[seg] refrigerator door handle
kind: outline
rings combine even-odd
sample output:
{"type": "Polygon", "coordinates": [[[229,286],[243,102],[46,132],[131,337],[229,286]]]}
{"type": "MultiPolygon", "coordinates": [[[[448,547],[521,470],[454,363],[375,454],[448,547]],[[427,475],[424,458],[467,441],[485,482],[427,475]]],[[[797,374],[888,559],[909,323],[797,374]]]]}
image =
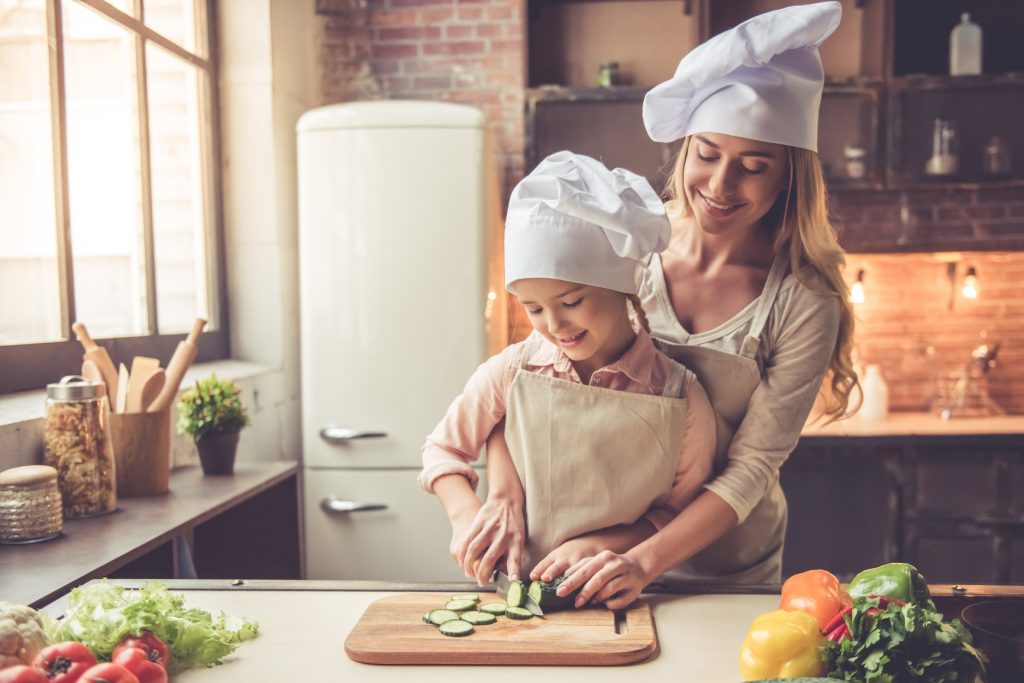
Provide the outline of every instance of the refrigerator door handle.
{"type": "Polygon", "coordinates": [[[379,510],[385,510],[389,507],[385,504],[375,503],[364,503],[348,500],[342,500],[332,495],[322,499],[320,506],[323,511],[329,513],[346,513],[379,510]]]}
{"type": "Polygon", "coordinates": [[[389,436],[386,432],[366,430],[359,430],[333,426],[334,425],[322,428],[319,433],[321,439],[331,444],[341,445],[346,444],[350,441],[356,439],[377,438],[389,436]]]}

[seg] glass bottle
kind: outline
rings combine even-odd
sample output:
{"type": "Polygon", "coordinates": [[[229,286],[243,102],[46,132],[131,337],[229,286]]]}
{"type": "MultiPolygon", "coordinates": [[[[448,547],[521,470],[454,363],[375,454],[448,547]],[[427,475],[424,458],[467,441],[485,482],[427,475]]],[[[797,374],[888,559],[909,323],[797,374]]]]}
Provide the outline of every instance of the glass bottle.
{"type": "Polygon", "coordinates": [[[59,383],[47,384],[46,413],[44,427],[44,462],[57,470],[65,518],[90,516],[113,511],[116,507],[116,483],[114,455],[110,435],[110,423],[104,385],[76,375],[62,377],[59,383]]]}
{"type": "Polygon", "coordinates": [[[976,24],[970,21],[970,13],[963,13],[959,24],[952,29],[950,36],[950,75],[976,75],[982,73],[982,29],[976,24]]]}
{"type": "Polygon", "coordinates": [[[612,87],[620,84],[619,63],[613,61],[601,64],[598,75],[598,87],[612,87]]]}

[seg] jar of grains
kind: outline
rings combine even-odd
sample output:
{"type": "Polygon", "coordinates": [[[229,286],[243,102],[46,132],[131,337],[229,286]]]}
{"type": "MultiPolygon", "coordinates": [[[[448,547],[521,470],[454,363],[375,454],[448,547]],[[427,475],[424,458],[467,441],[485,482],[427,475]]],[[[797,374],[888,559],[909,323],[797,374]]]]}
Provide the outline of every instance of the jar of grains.
{"type": "Polygon", "coordinates": [[[57,470],[65,517],[81,517],[113,511],[116,506],[116,482],[114,457],[110,436],[109,413],[105,387],[102,383],[94,383],[80,376],[66,376],[58,383],[47,385],[46,413],[44,431],[45,463],[57,470]]]}
{"type": "Polygon", "coordinates": [[[27,543],[51,539],[62,531],[62,504],[57,482],[58,474],[54,468],[43,465],[28,465],[13,468],[0,472],[0,543],[27,543]]]}

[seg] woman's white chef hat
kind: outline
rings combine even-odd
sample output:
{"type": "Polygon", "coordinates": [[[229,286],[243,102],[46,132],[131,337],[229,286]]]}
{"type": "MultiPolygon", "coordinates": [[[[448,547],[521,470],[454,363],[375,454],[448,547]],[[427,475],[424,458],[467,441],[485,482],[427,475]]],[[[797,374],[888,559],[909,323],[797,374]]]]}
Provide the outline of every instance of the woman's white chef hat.
{"type": "Polygon", "coordinates": [[[673,77],[649,90],[643,104],[643,119],[651,139],[657,142],[670,142],[695,133],[714,132],[816,151],[819,107],[824,77],[818,47],[838,26],[841,16],[841,2],[832,1],[784,8],[756,16],[698,46],[681,60],[673,77]]]}
{"type": "Polygon", "coordinates": [[[506,288],[512,291],[511,283],[524,278],[548,278],[601,287],[629,294],[636,293],[640,267],[651,254],[664,250],[669,241],[670,225],[662,201],[645,179],[625,169],[608,170],[603,164],[589,157],[564,151],[548,156],[514,188],[507,213],[504,239],[506,288]]]}

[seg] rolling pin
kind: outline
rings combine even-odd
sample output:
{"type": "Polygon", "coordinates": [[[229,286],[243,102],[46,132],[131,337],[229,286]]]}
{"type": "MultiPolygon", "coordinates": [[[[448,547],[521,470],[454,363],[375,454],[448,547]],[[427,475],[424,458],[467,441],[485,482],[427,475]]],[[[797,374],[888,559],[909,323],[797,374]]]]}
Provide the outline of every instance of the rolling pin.
{"type": "Polygon", "coordinates": [[[108,399],[112,408],[116,404],[116,391],[118,384],[118,372],[106,349],[97,345],[88,332],[84,324],[80,322],[72,323],[72,329],[85,350],[83,357],[84,361],[92,361],[98,370],[106,386],[108,399]]]}
{"type": "Polygon", "coordinates": [[[162,389],[146,410],[150,412],[159,412],[168,408],[177,394],[181,380],[197,354],[196,343],[202,330],[206,323],[205,319],[197,318],[192,329],[186,339],[179,343],[172,357],[167,366],[165,374],[165,383],[162,389]]]}

